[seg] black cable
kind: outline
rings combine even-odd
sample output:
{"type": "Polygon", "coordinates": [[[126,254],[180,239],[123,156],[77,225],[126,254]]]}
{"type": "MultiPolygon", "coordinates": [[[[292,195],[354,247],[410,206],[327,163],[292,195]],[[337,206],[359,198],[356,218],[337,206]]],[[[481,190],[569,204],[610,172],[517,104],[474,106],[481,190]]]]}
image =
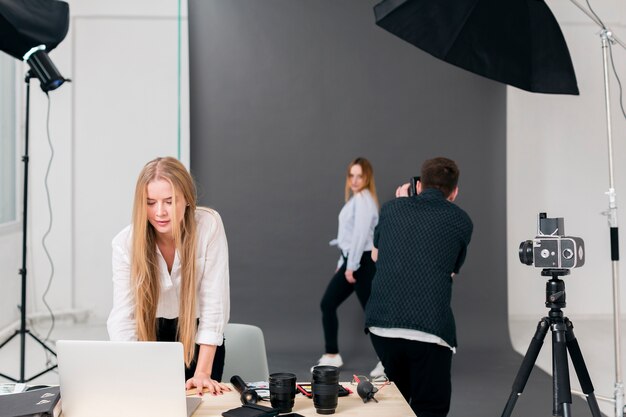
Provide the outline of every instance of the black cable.
{"type": "MultiPolygon", "coordinates": [[[[42,238],[42,245],[50,265],[50,274],[46,288],[42,296],[42,300],[46,308],[50,314],[51,321],[51,325],[45,338],[44,339],[45,342],[49,341],[50,336],[55,326],[55,317],[53,312],[46,299],[52,283],[54,276],[55,269],[53,260],[49,252],[45,242],[52,229],[53,220],[53,216],[49,189],[48,184],[48,179],[54,155],[54,150],[51,139],[50,130],[50,121],[51,103],[50,96],[46,94],[48,101],[46,124],[47,138],[50,151],[50,156],[44,180],[44,185],[46,192],[47,203],[49,215],[49,223],[48,228],[42,238]]],[[[50,358],[47,354],[48,358],[48,362],[50,362],[50,358]]]]}
{"type": "Polygon", "coordinates": [[[614,62],[612,52],[612,46],[610,41],[609,39],[608,45],[609,55],[613,72],[617,81],[619,88],[619,101],[621,110],[624,117],[626,120],[626,112],[624,108],[623,99],[623,91],[621,82],[617,71],[614,62]]]}
{"type": "MultiPolygon", "coordinates": [[[[626,120],[626,113],[623,102],[623,91],[622,84],[615,66],[612,53],[612,42],[610,38],[608,40],[608,47],[609,55],[611,63],[611,66],[619,87],[619,101],[621,110],[624,117],[626,120]]],[[[609,30],[604,23],[595,12],[591,6],[589,0],[586,0],[586,3],[590,11],[601,25],[604,30],[609,30]]]]}
{"type": "Polygon", "coordinates": [[[608,29],[607,28],[604,23],[595,12],[591,6],[589,0],[586,0],[586,3],[590,11],[595,17],[601,25],[604,30],[608,29]]]}

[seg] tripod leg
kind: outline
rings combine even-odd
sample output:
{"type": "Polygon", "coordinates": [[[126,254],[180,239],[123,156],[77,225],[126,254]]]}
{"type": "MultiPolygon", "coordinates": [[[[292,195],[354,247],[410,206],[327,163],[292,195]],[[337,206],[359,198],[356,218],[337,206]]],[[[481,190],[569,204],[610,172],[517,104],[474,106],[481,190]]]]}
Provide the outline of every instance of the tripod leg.
{"type": "MultiPolygon", "coordinates": [[[[14,333],[1,344],[0,345],[0,349],[3,347],[12,340],[19,335],[19,336],[23,336],[20,332],[20,330],[16,330],[14,333]]],[[[21,379],[17,379],[9,376],[2,373],[0,373],[0,377],[10,380],[10,381],[18,383],[23,382],[23,375],[21,379]]]]}
{"type": "Polygon", "coordinates": [[[4,346],[14,338],[20,334],[19,330],[16,330],[14,333],[1,344],[0,343],[0,348],[4,347],[4,346]]]}
{"type": "Polygon", "coordinates": [[[566,333],[566,344],[579,381],[582,389],[584,393],[587,397],[587,401],[593,417],[601,417],[601,413],[594,393],[594,388],[586,366],[578,343],[573,331],[573,325],[569,319],[565,317],[566,333]]]}
{"type": "Polygon", "coordinates": [[[56,352],[55,352],[47,345],[30,331],[27,331],[28,335],[32,338],[38,343],[46,350],[50,353],[55,356],[57,356],[56,352]]]}
{"type": "MultiPolygon", "coordinates": [[[[25,352],[25,336],[27,335],[31,337],[47,351],[56,357],[57,356],[56,352],[36,336],[28,330],[17,330],[7,339],[0,345],[0,348],[4,347],[7,343],[19,335],[21,336],[20,345],[21,352],[25,352]]],[[[25,353],[22,353],[20,364],[20,375],[19,379],[11,377],[0,372],[0,377],[7,379],[13,382],[20,383],[30,382],[32,380],[44,374],[57,368],[57,363],[47,368],[43,371],[29,378],[25,378],[25,360],[24,362],[25,353]]]]}
{"type": "Polygon", "coordinates": [[[550,326],[548,317],[545,317],[538,323],[537,328],[528,348],[513,384],[511,393],[504,410],[503,409],[502,417],[510,417],[517,400],[523,391],[543,344],[545,337],[550,326]]]}
{"type": "Polygon", "coordinates": [[[567,357],[566,332],[566,327],[564,321],[560,320],[554,323],[552,328],[553,366],[553,393],[554,397],[553,408],[553,416],[571,417],[571,406],[572,400],[567,357]]]}

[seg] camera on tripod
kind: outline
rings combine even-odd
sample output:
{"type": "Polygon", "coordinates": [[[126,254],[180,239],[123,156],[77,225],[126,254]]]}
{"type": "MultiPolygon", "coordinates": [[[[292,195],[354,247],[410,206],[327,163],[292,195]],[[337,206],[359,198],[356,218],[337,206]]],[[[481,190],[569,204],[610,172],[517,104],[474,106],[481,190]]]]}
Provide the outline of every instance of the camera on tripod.
{"type": "Polygon", "coordinates": [[[527,240],[520,243],[519,250],[519,256],[520,260],[523,264],[530,265],[534,262],[534,266],[538,268],[559,269],[567,269],[576,268],[584,265],[585,258],[584,243],[583,239],[579,237],[564,236],[564,218],[547,218],[547,213],[539,213],[538,217],[537,232],[537,236],[532,240],[527,240]]]}

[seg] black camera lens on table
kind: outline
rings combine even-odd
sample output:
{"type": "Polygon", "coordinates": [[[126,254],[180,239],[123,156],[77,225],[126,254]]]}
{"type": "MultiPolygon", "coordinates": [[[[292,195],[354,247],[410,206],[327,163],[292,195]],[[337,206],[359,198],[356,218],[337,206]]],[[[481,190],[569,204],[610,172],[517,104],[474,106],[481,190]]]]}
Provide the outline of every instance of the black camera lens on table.
{"type": "Polygon", "coordinates": [[[334,414],[338,403],[339,377],[339,368],[332,366],[317,366],[313,368],[312,375],[312,380],[313,402],[318,414],[334,414]]]}
{"type": "Polygon", "coordinates": [[[296,375],[291,373],[274,373],[269,376],[270,401],[273,408],[277,409],[282,413],[291,412],[294,406],[296,390],[296,375]]]}

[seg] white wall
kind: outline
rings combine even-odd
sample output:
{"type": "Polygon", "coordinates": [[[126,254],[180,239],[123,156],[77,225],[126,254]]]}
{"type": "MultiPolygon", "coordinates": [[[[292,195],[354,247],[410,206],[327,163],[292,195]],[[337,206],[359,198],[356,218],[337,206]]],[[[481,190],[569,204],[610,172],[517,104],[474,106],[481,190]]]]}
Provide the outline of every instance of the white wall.
{"type": "Polygon", "coordinates": [[[20,303],[21,287],[21,280],[18,271],[21,266],[21,242],[20,225],[16,223],[9,226],[3,226],[0,230],[0,284],[1,288],[0,293],[0,327],[1,327],[15,320],[19,315],[19,311],[17,307],[20,303]]]}
{"type": "MultiPolygon", "coordinates": [[[[176,107],[177,0],[146,0],[122,1],[74,0],[69,2],[72,17],[69,36],[51,55],[61,72],[74,81],[49,94],[52,101],[51,132],[55,155],[49,180],[54,221],[48,243],[55,266],[55,276],[48,299],[55,310],[87,307],[97,319],[104,319],[110,307],[110,238],[129,221],[133,183],[142,164],[156,155],[176,155],[176,107]]],[[[581,92],[579,97],[539,95],[509,88],[507,108],[508,254],[509,313],[512,317],[543,316],[545,280],[535,268],[522,265],[517,258],[518,242],[535,236],[537,212],[566,217],[566,233],[585,238],[588,263],[566,278],[569,315],[607,316],[611,314],[611,280],[607,221],[600,213],[607,208],[608,171],[601,54],[598,28],[570,2],[553,0],[548,3],[559,21],[571,52],[581,92]]],[[[29,217],[29,312],[44,311],[40,299],[51,269],[39,243],[49,223],[42,180],[50,153],[45,136],[45,97],[34,80],[32,91],[31,122],[31,167],[29,217]]],[[[20,229],[13,228],[0,234],[0,261],[3,266],[0,299],[0,328],[18,318],[20,229]]],[[[614,155],[618,204],[626,199],[625,123],[618,110],[617,83],[612,79],[614,155]]],[[[183,1],[182,161],[189,162],[186,1],[183,1]]],[[[595,9],[622,40],[626,39],[626,9],[619,0],[594,3],[595,9]]],[[[626,85],[626,52],[614,46],[614,57],[623,81],[626,85]]],[[[618,218],[623,229],[626,219],[621,207],[618,218]]],[[[622,229],[620,242],[624,259],[625,233],[622,229]]]]}
{"type": "MultiPolygon", "coordinates": [[[[71,21],[68,36],[50,55],[61,73],[73,81],[50,93],[52,107],[50,131],[55,154],[49,178],[49,185],[54,223],[47,242],[54,264],[55,274],[48,298],[53,310],[88,309],[96,320],[105,320],[111,305],[111,289],[110,242],[113,236],[129,222],[135,179],[144,163],[157,156],[178,154],[177,86],[178,0],[141,0],[127,1],[70,0],[71,21]]],[[[41,245],[41,239],[48,227],[49,219],[43,181],[50,153],[45,130],[46,98],[39,88],[38,81],[32,80],[31,107],[29,234],[29,313],[43,312],[41,296],[47,284],[51,269],[41,245]]],[[[187,2],[182,0],[181,160],[188,166],[189,160],[187,2]]],[[[14,231],[0,235],[0,260],[4,266],[16,263],[14,246],[19,246],[20,232],[14,231]]],[[[18,318],[18,313],[7,312],[5,305],[13,304],[20,291],[12,287],[0,293],[0,328],[18,318]]]]}
{"type": "MultiPolygon", "coordinates": [[[[21,302],[21,278],[18,272],[21,267],[21,234],[22,224],[17,220],[13,222],[0,225],[0,329],[4,325],[12,321],[19,316],[18,306],[21,302]]],[[[21,202],[21,178],[15,178],[16,184],[16,198],[21,202]]],[[[16,131],[19,130],[18,122],[18,114],[20,114],[20,108],[19,97],[16,97],[17,102],[15,112],[16,131]]],[[[21,164],[18,162],[22,151],[16,147],[14,156],[16,165],[21,169],[21,164]]],[[[15,201],[16,215],[20,216],[18,207],[22,207],[15,201]]],[[[13,61],[16,69],[20,66],[18,61],[13,61]]],[[[21,75],[16,71],[16,77],[21,79],[21,75]]],[[[18,90],[16,85],[16,95],[18,90]]],[[[9,55],[5,56],[10,59],[9,55]]]]}
{"type": "MultiPolygon", "coordinates": [[[[517,251],[520,242],[536,236],[536,217],[539,212],[547,212],[549,217],[565,217],[565,234],[582,237],[585,241],[587,254],[585,266],[572,270],[571,275],[565,278],[568,303],[566,313],[571,317],[609,317],[612,313],[612,285],[608,220],[600,213],[608,209],[608,198],[604,193],[609,189],[607,136],[606,131],[601,44],[598,27],[571,2],[553,0],[548,3],[560,24],[570,50],[580,89],[580,96],[555,96],[529,93],[513,88],[507,88],[507,173],[508,273],[509,313],[512,318],[541,318],[545,313],[545,278],[540,276],[539,269],[523,265],[519,262],[517,251]]],[[[626,123],[619,109],[619,89],[613,77],[611,81],[615,185],[618,197],[618,213],[621,230],[620,243],[622,259],[626,259],[626,208],[623,204],[626,200],[626,123]]],[[[598,14],[620,39],[626,40],[626,8],[623,1],[591,1],[598,14]]],[[[618,46],[613,46],[613,55],[622,83],[626,88],[626,51],[618,46]]],[[[621,296],[626,292],[626,284],[622,282],[626,272],[622,266],[621,296]]]]}

